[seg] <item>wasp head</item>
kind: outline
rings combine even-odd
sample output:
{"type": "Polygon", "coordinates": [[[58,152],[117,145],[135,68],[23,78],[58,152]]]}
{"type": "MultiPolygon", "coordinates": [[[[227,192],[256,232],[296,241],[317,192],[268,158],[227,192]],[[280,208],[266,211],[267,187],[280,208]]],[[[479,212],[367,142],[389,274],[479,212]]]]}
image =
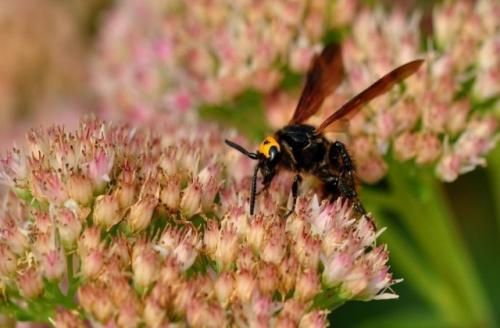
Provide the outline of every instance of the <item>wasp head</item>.
{"type": "Polygon", "coordinates": [[[225,141],[229,146],[239,151],[251,159],[258,160],[258,163],[255,168],[252,180],[252,184],[250,204],[250,214],[252,215],[254,210],[258,172],[260,171],[263,177],[263,184],[265,188],[270,184],[276,173],[276,168],[281,156],[281,151],[280,146],[275,137],[269,136],[260,144],[257,153],[250,152],[241,146],[228,140],[225,141]]]}

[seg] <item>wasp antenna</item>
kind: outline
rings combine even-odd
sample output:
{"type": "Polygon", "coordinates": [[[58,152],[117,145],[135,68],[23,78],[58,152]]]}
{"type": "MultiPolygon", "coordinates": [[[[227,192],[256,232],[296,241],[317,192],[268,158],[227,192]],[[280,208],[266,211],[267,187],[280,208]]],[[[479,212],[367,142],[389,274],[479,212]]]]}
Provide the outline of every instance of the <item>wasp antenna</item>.
{"type": "Polygon", "coordinates": [[[239,145],[233,142],[226,139],[225,141],[227,145],[239,151],[250,158],[255,160],[259,158],[258,157],[256,153],[253,153],[246,150],[246,149],[239,145]]]}
{"type": "Polygon", "coordinates": [[[251,191],[250,200],[250,215],[253,215],[254,211],[256,197],[257,181],[257,176],[259,168],[259,165],[256,165],[254,171],[254,173],[252,179],[251,191]]]}

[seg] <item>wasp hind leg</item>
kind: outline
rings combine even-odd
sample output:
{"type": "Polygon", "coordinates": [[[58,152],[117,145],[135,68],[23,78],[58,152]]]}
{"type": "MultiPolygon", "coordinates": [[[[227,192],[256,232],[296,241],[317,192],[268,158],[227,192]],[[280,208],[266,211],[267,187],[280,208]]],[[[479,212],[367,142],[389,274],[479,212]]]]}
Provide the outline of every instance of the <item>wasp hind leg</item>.
{"type": "Polygon", "coordinates": [[[297,174],[294,179],[294,181],[292,185],[292,206],[290,210],[286,213],[284,217],[286,218],[291,215],[294,211],[295,209],[298,196],[298,190],[299,186],[302,181],[302,177],[298,174],[297,174]]]}
{"type": "Polygon", "coordinates": [[[354,209],[361,215],[363,215],[367,213],[364,207],[361,203],[357,194],[355,186],[355,170],[353,162],[344,144],[338,141],[337,141],[332,144],[332,149],[335,153],[334,155],[336,159],[340,159],[341,163],[338,169],[340,173],[338,179],[338,184],[337,184],[340,195],[349,199],[353,205],[354,209]]]}

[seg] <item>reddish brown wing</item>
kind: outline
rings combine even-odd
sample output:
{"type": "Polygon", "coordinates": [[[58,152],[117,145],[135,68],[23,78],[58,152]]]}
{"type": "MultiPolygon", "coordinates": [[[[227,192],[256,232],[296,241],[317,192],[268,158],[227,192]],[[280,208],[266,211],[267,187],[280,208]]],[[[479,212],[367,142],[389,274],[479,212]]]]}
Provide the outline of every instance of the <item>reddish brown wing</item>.
{"type": "Polygon", "coordinates": [[[389,91],[392,87],[417,71],[424,61],[422,60],[415,60],[399,67],[390,72],[346,103],[323,122],[316,130],[319,133],[323,132],[330,124],[344,117],[348,114],[352,114],[353,115],[362,108],[362,106],[377,97],[389,91]]]}
{"type": "Polygon", "coordinates": [[[341,47],[336,44],[330,44],[323,49],[322,53],[314,58],[312,65],[307,74],[306,82],[294,114],[289,124],[298,124],[303,122],[316,113],[327,96],[332,93],[342,80],[344,71],[342,62],[341,47]]]}

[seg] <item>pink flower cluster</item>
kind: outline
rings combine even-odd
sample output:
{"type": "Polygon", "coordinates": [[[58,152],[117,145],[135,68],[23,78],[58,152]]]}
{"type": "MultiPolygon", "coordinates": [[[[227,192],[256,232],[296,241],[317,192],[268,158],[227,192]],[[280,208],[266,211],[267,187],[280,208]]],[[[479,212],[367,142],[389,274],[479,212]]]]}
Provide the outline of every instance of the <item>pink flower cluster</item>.
{"type": "Polygon", "coordinates": [[[320,201],[312,189],[304,190],[295,212],[286,220],[282,217],[289,197],[290,182],[286,173],[280,175],[259,199],[257,216],[249,217],[248,208],[250,162],[223,144],[224,135],[211,126],[189,125],[182,129],[171,123],[160,123],[147,129],[107,124],[91,118],[83,121],[75,132],[67,132],[61,127],[36,130],[28,135],[28,149],[11,151],[0,163],[0,180],[11,188],[0,209],[0,285],[9,306],[22,308],[29,313],[31,304],[59,307],[49,319],[61,326],[82,327],[87,322],[108,327],[161,327],[187,324],[193,327],[221,327],[229,325],[241,327],[326,327],[328,312],[348,301],[396,298],[390,287],[395,282],[387,264],[389,254],[385,245],[376,245],[377,231],[370,216],[356,218],[345,200],[320,201]],[[54,284],[73,303],[70,291],[76,291],[75,309],[63,309],[67,304],[52,300],[54,284]]]}
{"type": "Polygon", "coordinates": [[[260,1],[200,1],[192,2],[183,0],[167,1],[149,1],[128,0],[119,3],[107,19],[100,37],[95,64],[95,82],[104,102],[105,111],[123,110],[127,116],[139,121],[151,119],[153,112],[167,108],[183,112],[202,103],[213,104],[232,99],[243,91],[252,88],[266,93],[274,89],[282,78],[282,70],[285,66],[295,72],[305,72],[314,52],[319,49],[321,37],[328,26],[346,23],[353,15],[357,1],[351,0],[334,2],[329,0],[309,1],[294,0],[260,1]]]}
{"type": "MultiPolygon", "coordinates": [[[[387,173],[386,157],[392,156],[401,161],[413,160],[417,165],[429,165],[435,168],[437,176],[444,181],[453,181],[457,176],[485,163],[484,157],[495,145],[498,139],[499,123],[496,107],[500,93],[499,23],[497,18],[500,11],[498,2],[490,0],[456,1],[433,9],[434,32],[429,36],[420,34],[421,14],[417,12],[410,14],[396,8],[388,12],[381,10],[362,10],[352,21],[352,34],[343,42],[343,56],[346,69],[346,81],[333,96],[327,99],[322,112],[311,121],[318,124],[350,98],[396,67],[414,59],[423,58],[426,62],[419,72],[406,81],[403,88],[395,88],[389,93],[373,101],[351,120],[348,128],[343,130],[348,135],[339,137],[349,144],[357,163],[359,176],[366,182],[377,182],[387,173]],[[426,43],[427,50],[422,51],[422,42],[426,43]]],[[[286,123],[294,107],[296,97],[287,93],[279,93],[268,99],[269,119],[276,128],[286,123]]]]}

